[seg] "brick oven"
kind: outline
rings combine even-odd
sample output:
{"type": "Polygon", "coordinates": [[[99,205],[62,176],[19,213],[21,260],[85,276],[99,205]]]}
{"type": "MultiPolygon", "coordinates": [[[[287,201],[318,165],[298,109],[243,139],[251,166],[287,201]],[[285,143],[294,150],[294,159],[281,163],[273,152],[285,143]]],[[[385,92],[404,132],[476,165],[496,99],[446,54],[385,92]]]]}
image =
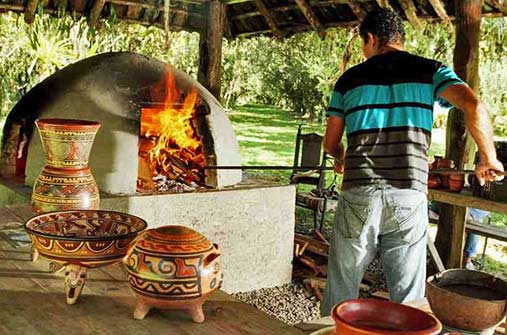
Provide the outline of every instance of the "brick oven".
{"type": "Polygon", "coordinates": [[[4,128],[0,164],[0,200],[29,202],[32,184],[44,165],[44,154],[34,122],[38,118],[64,118],[93,120],[101,123],[90,156],[90,167],[101,192],[100,208],[125,212],[143,217],[151,228],[172,224],[186,225],[201,232],[220,245],[223,255],[224,290],[228,292],[245,291],[284,284],[291,281],[294,222],[295,189],[293,185],[281,185],[243,178],[240,170],[208,170],[205,166],[241,166],[239,146],[227,115],[219,103],[203,86],[186,74],[165,63],[133,53],[106,53],[83,60],[59,70],[29,91],[15,106],[8,117],[4,128]],[[18,180],[18,186],[12,186],[12,180],[18,180]]]}

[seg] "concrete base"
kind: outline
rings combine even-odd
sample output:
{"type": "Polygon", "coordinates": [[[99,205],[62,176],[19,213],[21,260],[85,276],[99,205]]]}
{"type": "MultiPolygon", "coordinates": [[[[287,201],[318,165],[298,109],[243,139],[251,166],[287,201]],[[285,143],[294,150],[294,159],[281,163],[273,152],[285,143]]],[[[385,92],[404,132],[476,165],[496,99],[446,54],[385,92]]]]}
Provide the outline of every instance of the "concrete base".
{"type": "Polygon", "coordinates": [[[218,244],[222,252],[222,268],[224,276],[223,290],[228,293],[253,290],[285,284],[291,282],[295,217],[295,187],[290,185],[284,186],[234,188],[229,190],[176,194],[120,196],[102,196],[100,209],[120,211],[143,217],[148,223],[150,229],[166,225],[182,225],[190,227],[204,234],[213,242],[218,244]]]}
{"type": "MultiPolygon", "coordinates": [[[[222,268],[224,276],[223,290],[228,293],[242,292],[282,285],[291,282],[295,220],[295,189],[294,185],[278,186],[258,184],[254,182],[248,185],[238,186],[230,189],[202,192],[171,194],[118,196],[101,194],[100,208],[128,213],[139,216],[146,220],[150,229],[166,225],[184,225],[197,230],[205,235],[213,242],[218,244],[222,252],[222,268]]],[[[29,203],[31,198],[31,188],[9,179],[0,179],[0,206],[29,203]]]]}

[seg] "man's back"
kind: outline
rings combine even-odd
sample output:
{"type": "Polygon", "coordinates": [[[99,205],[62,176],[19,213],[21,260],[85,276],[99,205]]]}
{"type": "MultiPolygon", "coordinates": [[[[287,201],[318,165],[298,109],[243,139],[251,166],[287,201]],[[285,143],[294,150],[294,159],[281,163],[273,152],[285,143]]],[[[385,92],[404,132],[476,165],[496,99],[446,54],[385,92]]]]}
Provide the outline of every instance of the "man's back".
{"type": "Polygon", "coordinates": [[[344,73],[336,84],[328,114],[342,116],[345,120],[348,141],[343,189],[359,186],[370,185],[390,185],[396,188],[417,190],[427,192],[427,173],[428,165],[427,154],[430,143],[433,120],[433,105],[440,95],[441,91],[450,85],[463,83],[451,70],[436,61],[415,56],[403,51],[393,51],[372,57],[344,73]]]}

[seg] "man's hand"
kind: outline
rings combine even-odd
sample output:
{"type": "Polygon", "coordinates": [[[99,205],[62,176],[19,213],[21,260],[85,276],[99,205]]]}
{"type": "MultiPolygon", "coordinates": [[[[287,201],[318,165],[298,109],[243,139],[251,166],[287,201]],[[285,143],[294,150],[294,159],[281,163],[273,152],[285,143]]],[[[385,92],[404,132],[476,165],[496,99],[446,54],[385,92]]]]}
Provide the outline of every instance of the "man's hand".
{"type": "Polygon", "coordinates": [[[495,158],[495,160],[482,162],[482,161],[476,166],[475,173],[480,185],[483,186],[486,181],[501,181],[504,177],[503,175],[499,175],[498,172],[504,172],[503,164],[495,158]]]}

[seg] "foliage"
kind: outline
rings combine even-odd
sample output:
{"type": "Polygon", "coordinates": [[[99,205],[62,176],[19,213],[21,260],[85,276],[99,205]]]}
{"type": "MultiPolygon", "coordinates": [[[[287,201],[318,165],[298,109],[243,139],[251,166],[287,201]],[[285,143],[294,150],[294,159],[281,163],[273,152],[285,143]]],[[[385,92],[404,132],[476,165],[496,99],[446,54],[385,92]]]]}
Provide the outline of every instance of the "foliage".
{"type": "MultiPolygon", "coordinates": [[[[150,56],[172,64],[193,76],[197,76],[198,52],[198,35],[184,32],[170,33],[167,39],[162,29],[116,22],[114,11],[108,21],[102,21],[100,29],[90,29],[84,19],[75,20],[68,16],[56,19],[40,14],[31,26],[25,24],[21,15],[9,13],[0,14],[0,115],[5,116],[26,91],[61,67],[101,52],[118,51],[131,51],[150,56]]],[[[323,121],[323,117],[333,85],[339,76],[344,51],[351,34],[345,29],[330,29],[325,39],[321,39],[313,32],[298,34],[281,41],[263,37],[225,41],[223,48],[223,72],[222,89],[223,101],[226,107],[247,103],[261,103],[273,105],[284,109],[293,117],[323,121]]],[[[507,133],[507,73],[501,64],[507,62],[507,19],[483,19],[481,44],[481,95],[496,118],[496,131],[507,133]]],[[[428,23],[416,30],[407,24],[407,50],[416,54],[437,59],[447,64],[452,64],[454,37],[447,27],[438,24],[428,23]]],[[[359,39],[354,42],[349,67],[362,61],[359,39]]],[[[444,120],[436,120],[442,125],[444,120]]]]}

